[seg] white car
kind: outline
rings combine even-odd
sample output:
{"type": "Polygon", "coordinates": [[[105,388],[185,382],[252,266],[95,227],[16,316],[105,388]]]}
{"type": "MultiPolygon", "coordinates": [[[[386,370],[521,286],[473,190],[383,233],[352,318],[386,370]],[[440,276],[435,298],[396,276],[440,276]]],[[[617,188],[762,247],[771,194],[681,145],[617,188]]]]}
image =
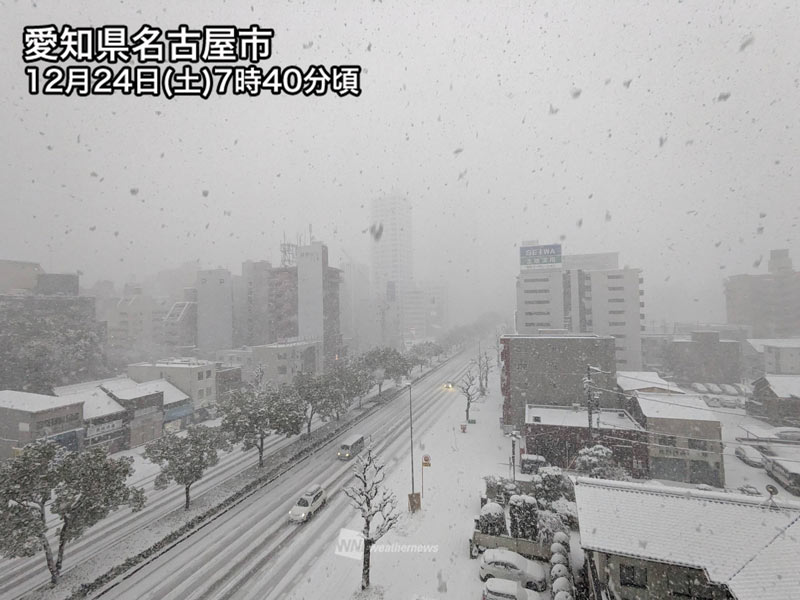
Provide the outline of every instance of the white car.
{"type": "Polygon", "coordinates": [[[734,452],[735,456],[747,464],[754,467],[763,467],[763,455],[756,448],[745,445],[739,445],[734,452]]]}
{"type": "Polygon", "coordinates": [[[315,484],[308,489],[298,500],[296,504],[289,512],[289,521],[301,523],[308,520],[322,507],[327,503],[327,495],[322,486],[315,484]]]}
{"type": "Polygon", "coordinates": [[[519,582],[523,587],[537,591],[545,591],[547,587],[546,574],[543,566],[539,563],[525,558],[517,553],[502,548],[487,550],[483,553],[480,564],[480,581],[486,581],[491,578],[504,579],[519,582]]]}
{"type": "Polygon", "coordinates": [[[521,582],[502,579],[490,578],[485,582],[482,596],[482,600],[540,600],[542,597],[538,592],[522,587],[521,582]]]}

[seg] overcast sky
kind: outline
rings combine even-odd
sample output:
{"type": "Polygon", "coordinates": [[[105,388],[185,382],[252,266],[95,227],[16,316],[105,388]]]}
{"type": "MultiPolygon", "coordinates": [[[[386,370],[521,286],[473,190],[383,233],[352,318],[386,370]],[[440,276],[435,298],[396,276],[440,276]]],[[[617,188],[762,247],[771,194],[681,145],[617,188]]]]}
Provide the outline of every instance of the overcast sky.
{"type": "Polygon", "coordinates": [[[800,164],[800,5],[795,2],[611,2],[412,2],[350,0],[343,2],[82,1],[74,2],[0,1],[1,160],[0,258],[39,261],[47,271],[83,271],[86,285],[101,277],[124,281],[199,258],[203,265],[236,269],[243,259],[279,259],[278,245],[284,233],[291,238],[313,226],[314,236],[328,243],[335,266],[348,254],[367,261],[370,199],[398,192],[412,199],[417,276],[448,279],[459,318],[490,308],[512,314],[519,241],[562,242],[566,253],[619,251],[622,264],[644,269],[647,319],[724,321],[723,277],[731,274],[765,272],[770,248],[790,248],[796,267],[800,262],[800,184],[796,167],[800,164]],[[160,27],[257,24],[275,29],[272,65],[359,64],[364,68],[362,97],[213,97],[209,100],[122,97],[84,98],[29,96],[21,58],[22,26],[47,23],[81,25],[127,24],[135,30],[144,23],[160,27]]]}

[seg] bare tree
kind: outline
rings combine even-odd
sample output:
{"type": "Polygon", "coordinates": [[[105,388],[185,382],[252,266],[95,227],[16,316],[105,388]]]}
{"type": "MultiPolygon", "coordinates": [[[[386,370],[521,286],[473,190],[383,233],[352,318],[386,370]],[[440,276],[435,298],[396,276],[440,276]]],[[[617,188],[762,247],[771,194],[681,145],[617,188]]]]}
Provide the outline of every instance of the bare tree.
{"type": "Polygon", "coordinates": [[[483,355],[479,354],[477,363],[479,371],[478,378],[479,376],[479,392],[481,396],[484,396],[488,390],[488,377],[492,367],[489,358],[488,353],[484,351],[483,355]]]}
{"type": "Polygon", "coordinates": [[[356,485],[343,489],[345,493],[355,508],[360,511],[364,521],[363,534],[363,553],[361,589],[367,589],[370,584],[370,555],[372,546],[394,526],[398,519],[396,496],[382,484],[385,478],[384,466],[372,452],[372,448],[368,446],[367,451],[357,457],[357,463],[354,467],[354,474],[357,481],[356,485]],[[381,517],[376,521],[373,529],[373,523],[377,517],[381,517]]]}
{"type": "Polygon", "coordinates": [[[472,370],[469,370],[458,385],[458,389],[466,399],[466,421],[469,422],[469,415],[472,402],[477,398],[478,392],[476,388],[476,379],[472,370]]]}

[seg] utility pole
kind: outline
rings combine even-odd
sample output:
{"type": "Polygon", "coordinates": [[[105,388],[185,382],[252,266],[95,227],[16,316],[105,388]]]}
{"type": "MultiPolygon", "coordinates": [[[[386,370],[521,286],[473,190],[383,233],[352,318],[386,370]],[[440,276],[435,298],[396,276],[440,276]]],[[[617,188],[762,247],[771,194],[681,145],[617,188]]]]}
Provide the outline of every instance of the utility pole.
{"type": "Polygon", "coordinates": [[[585,388],[587,396],[587,404],[588,420],[589,434],[590,438],[593,438],[593,402],[591,386],[591,366],[587,364],[587,374],[585,382],[585,388]]]}
{"type": "Polygon", "coordinates": [[[414,464],[413,441],[413,427],[412,404],[412,387],[410,382],[408,387],[409,391],[409,406],[410,428],[411,450],[411,480],[412,494],[416,493],[415,492],[414,473],[414,464]]]}

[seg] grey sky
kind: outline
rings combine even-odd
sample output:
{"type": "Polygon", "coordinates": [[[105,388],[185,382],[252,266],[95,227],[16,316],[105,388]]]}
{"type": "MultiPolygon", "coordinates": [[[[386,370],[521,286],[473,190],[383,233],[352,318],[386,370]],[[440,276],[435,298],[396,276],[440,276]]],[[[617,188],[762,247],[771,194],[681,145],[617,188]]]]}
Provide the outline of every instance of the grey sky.
{"type": "Polygon", "coordinates": [[[199,257],[204,265],[235,268],[243,259],[278,259],[279,238],[309,231],[329,244],[335,265],[342,259],[341,249],[367,260],[369,201],[378,194],[404,192],[413,200],[417,275],[450,279],[459,317],[490,308],[511,312],[519,241],[562,242],[567,253],[619,251],[622,264],[644,268],[648,319],[724,319],[723,276],[741,272],[765,272],[769,248],[789,247],[796,264],[800,263],[800,185],[795,167],[800,163],[800,6],[791,2],[454,2],[427,3],[362,1],[301,3],[137,2],[11,2],[0,2],[0,51],[3,201],[0,205],[0,257],[40,261],[46,270],[83,270],[87,284],[105,276],[125,281],[199,257]],[[22,26],[48,23],[97,26],[112,23],[160,26],[258,23],[275,29],[272,64],[361,64],[366,70],[361,98],[216,97],[211,99],[72,98],[27,96],[21,52],[22,26]]]}

